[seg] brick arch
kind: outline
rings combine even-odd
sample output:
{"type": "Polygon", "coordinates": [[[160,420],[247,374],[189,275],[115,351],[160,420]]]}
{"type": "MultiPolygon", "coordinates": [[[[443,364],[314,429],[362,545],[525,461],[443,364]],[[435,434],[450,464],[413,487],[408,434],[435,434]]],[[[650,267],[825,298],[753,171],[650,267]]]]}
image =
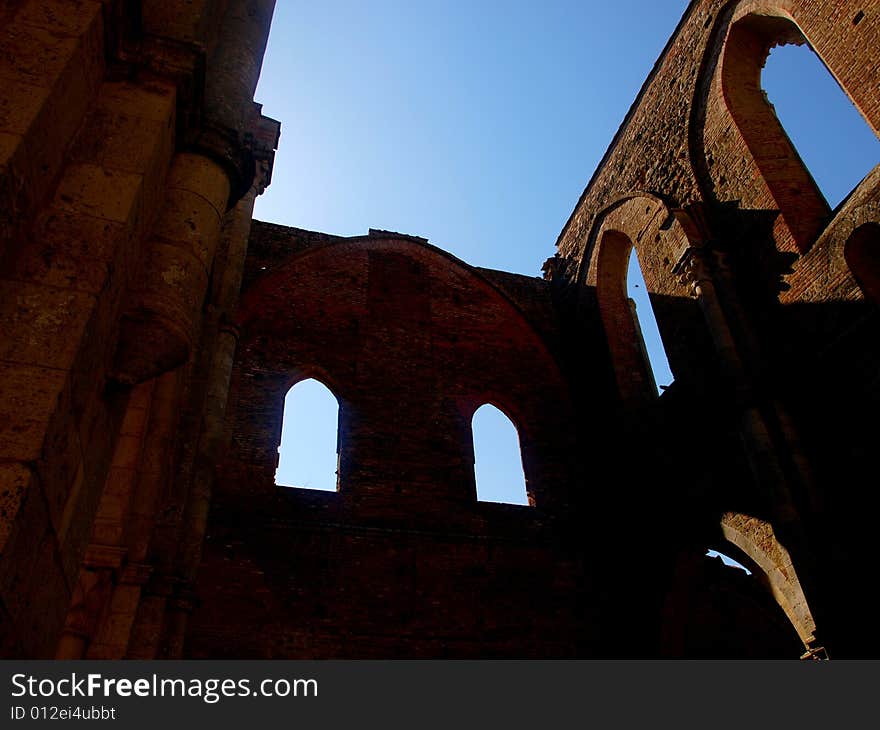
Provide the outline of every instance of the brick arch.
{"type": "Polygon", "coordinates": [[[763,569],[734,543],[722,538],[719,543],[708,546],[703,544],[681,549],[674,554],[666,590],[659,635],[659,654],[666,658],[711,659],[720,657],[750,659],[794,659],[803,654],[806,645],[778,599],[775,591],[763,569]],[[752,575],[731,567],[721,567],[719,558],[712,558],[706,555],[707,546],[729,556],[748,569],[752,575]]]}
{"type": "Polygon", "coordinates": [[[729,111],[787,228],[796,249],[802,253],[810,247],[830,217],[830,207],[781,124],[761,88],[761,73],[771,49],[774,45],[790,43],[801,44],[807,41],[792,19],[783,15],[761,15],[749,13],[733,21],[727,34],[720,72],[720,90],[729,111]]]}
{"type": "MultiPolygon", "coordinates": [[[[683,640],[688,631],[689,607],[695,590],[700,591],[700,565],[706,563],[703,555],[707,547],[730,556],[752,572],[751,580],[756,580],[758,584],[750,584],[744,596],[751,590],[769,593],[768,602],[778,606],[780,620],[790,625],[804,649],[818,649],[817,624],[801,583],[797,568],[789,552],[778,539],[770,522],[752,515],[730,510],[717,517],[717,537],[708,543],[697,543],[679,552],[669,588],[661,633],[662,652],[683,657],[683,640]]],[[[747,648],[761,656],[774,647],[759,643],[772,638],[765,633],[761,639],[747,648]]],[[[746,643],[754,642],[761,633],[747,637],[746,643]]],[[[797,651],[796,643],[792,642],[789,652],[797,651]]],[[[788,654],[788,658],[795,658],[794,654],[788,654]]],[[[715,630],[724,631],[719,625],[715,630]]],[[[777,645],[776,651],[784,647],[777,645]]]]}
{"type": "MultiPolygon", "coordinates": [[[[233,391],[239,391],[231,410],[234,459],[241,458],[262,475],[270,470],[259,465],[272,451],[247,432],[261,420],[248,412],[280,412],[283,393],[306,372],[318,372],[340,401],[340,494],[378,502],[384,493],[399,495],[400,510],[413,508],[412,500],[420,499],[435,512],[443,502],[463,505],[471,500],[468,484],[473,482],[470,420],[477,407],[486,401],[497,405],[509,416],[519,430],[527,478],[539,504],[552,504],[572,483],[565,443],[570,445],[573,414],[567,384],[549,347],[517,305],[477,271],[438,249],[408,237],[370,237],[332,241],[292,255],[284,264],[258,280],[243,294],[239,317],[241,337],[233,391]],[[426,490],[435,493],[437,504],[417,496],[426,490]]],[[[263,484],[264,475],[249,483],[263,484]]]]}
{"type": "Polygon", "coordinates": [[[509,400],[509,395],[501,394],[491,390],[480,393],[476,393],[460,399],[460,411],[463,417],[471,421],[478,410],[485,405],[493,406],[503,413],[513,424],[519,433],[530,435],[529,422],[527,416],[520,410],[515,401],[509,400]]]}
{"type": "Polygon", "coordinates": [[[674,319],[672,310],[677,302],[690,302],[689,291],[677,278],[673,270],[680,255],[691,243],[697,229],[685,211],[672,209],[659,197],[648,193],[638,192],[621,198],[600,214],[588,240],[581,265],[584,284],[595,287],[600,314],[607,340],[620,395],[624,402],[635,404],[656,396],[652,375],[626,292],[627,267],[631,253],[637,254],[673,373],[677,370],[676,364],[688,359],[685,345],[677,349],[670,334],[670,324],[674,319]]]}
{"type": "Polygon", "coordinates": [[[543,337],[533,326],[517,303],[476,269],[447,251],[428,243],[423,239],[411,236],[393,234],[386,238],[373,235],[342,238],[331,238],[288,257],[284,263],[262,277],[251,287],[245,290],[239,304],[236,324],[238,328],[246,328],[252,320],[261,316],[260,292],[282,285],[283,280],[291,277],[290,270],[295,267],[303,266],[309,257],[337,251],[350,246],[367,249],[379,249],[391,246],[405,250],[415,255],[420,260],[433,261],[443,266],[450,266],[466,272],[483,286],[492,290],[523,318],[524,322],[537,337],[543,337]]]}
{"type": "Polygon", "coordinates": [[[698,86],[706,100],[693,103],[691,148],[696,168],[703,170],[705,197],[723,202],[737,202],[742,209],[780,211],[773,230],[779,250],[803,253],[810,248],[829,221],[831,210],[784,130],[760,87],[760,74],[771,48],[781,43],[809,44],[863,115],[875,133],[880,129],[880,94],[867,73],[851,60],[858,57],[858,48],[868,48],[880,41],[880,26],[875,13],[862,14],[861,3],[794,0],[739,0],[729,3],[718,16],[703,64],[703,83],[698,86]],[[861,13],[862,21],[852,23],[861,13]]]}
{"type": "Polygon", "coordinates": [[[651,399],[656,396],[654,380],[642,337],[637,324],[637,317],[626,291],[628,264],[634,248],[632,240],[624,233],[611,228],[602,232],[597,248],[596,289],[599,310],[607,341],[621,398],[625,404],[636,403],[651,399]]]}
{"type": "Polygon", "coordinates": [[[858,63],[853,63],[853,59],[861,57],[860,50],[877,47],[880,42],[880,19],[875,12],[864,12],[867,4],[862,0],[775,0],[746,0],[738,6],[735,19],[750,14],[763,14],[775,12],[789,19],[799,29],[818,56],[861,114],[874,133],[880,135],[880,90],[869,70],[858,63]]]}
{"type": "Polygon", "coordinates": [[[797,570],[788,551],[778,540],[770,523],[745,514],[730,512],[723,514],[720,525],[723,537],[742,552],[749,560],[750,566],[759,569],[767,579],[772,594],[795,629],[805,648],[811,648],[816,642],[816,623],[800,582],[797,570]]]}
{"type": "Polygon", "coordinates": [[[850,271],[866,297],[876,303],[880,303],[880,224],[873,222],[862,224],[852,232],[845,242],[843,251],[845,260],[850,271]]]}
{"type": "Polygon", "coordinates": [[[342,405],[340,398],[340,392],[344,391],[344,383],[333,373],[327,370],[319,364],[312,362],[307,362],[290,371],[287,375],[287,380],[282,382],[282,386],[286,393],[300,383],[310,379],[316,380],[329,390],[340,403],[340,409],[342,405]]]}

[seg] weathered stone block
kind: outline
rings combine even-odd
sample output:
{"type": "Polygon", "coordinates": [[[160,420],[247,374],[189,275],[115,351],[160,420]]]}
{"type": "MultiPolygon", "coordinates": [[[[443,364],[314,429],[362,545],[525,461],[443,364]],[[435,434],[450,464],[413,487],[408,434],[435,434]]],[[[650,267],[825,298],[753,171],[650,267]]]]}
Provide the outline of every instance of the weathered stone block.
{"type": "Polygon", "coordinates": [[[0,362],[0,457],[11,460],[34,461],[41,455],[46,429],[52,415],[58,406],[67,382],[67,374],[63,371],[30,365],[0,362]]]}
{"type": "Polygon", "coordinates": [[[107,170],[95,164],[73,164],[68,167],[59,185],[55,205],[61,212],[76,212],[118,223],[127,223],[134,218],[141,221],[143,217],[141,212],[142,176],[137,174],[107,170]]]}
{"type": "Polygon", "coordinates": [[[79,37],[88,31],[91,25],[98,21],[101,17],[101,7],[102,3],[97,0],[26,0],[15,16],[15,22],[36,27],[50,31],[53,35],[79,37]]]}
{"type": "Polygon", "coordinates": [[[33,472],[25,464],[12,462],[0,464],[0,556],[3,555],[5,545],[11,534],[27,491],[31,486],[33,478],[33,472]]]}
{"type": "Polygon", "coordinates": [[[84,329],[95,303],[94,297],[86,292],[50,287],[26,282],[0,281],[0,320],[9,336],[0,346],[0,359],[10,362],[25,363],[66,370],[71,366],[84,334],[84,329]]]}
{"type": "MultiPolygon", "coordinates": [[[[54,540],[54,535],[35,472],[26,465],[10,465],[2,471],[4,483],[21,492],[15,518],[8,526],[6,539],[0,558],[0,599],[14,622],[19,625],[23,616],[32,605],[26,589],[33,579],[39,561],[41,548],[47,540],[54,540]]],[[[53,600],[63,600],[63,594],[53,600]]]]}

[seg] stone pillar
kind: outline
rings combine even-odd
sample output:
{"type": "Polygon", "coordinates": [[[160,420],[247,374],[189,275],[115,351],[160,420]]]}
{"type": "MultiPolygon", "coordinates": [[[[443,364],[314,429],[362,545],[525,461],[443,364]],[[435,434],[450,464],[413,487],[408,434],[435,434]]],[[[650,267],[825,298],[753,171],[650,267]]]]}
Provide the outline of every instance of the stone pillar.
{"type": "Polygon", "coordinates": [[[104,609],[101,622],[85,653],[85,659],[124,659],[130,639],[131,629],[143,587],[149,580],[153,569],[151,565],[128,561],[122,567],[116,583],[104,609]]]}
{"type": "MultiPolygon", "coordinates": [[[[737,295],[733,273],[726,263],[726,257],[715,254],[718,265],[716,269],[717,283],[730,318],[738,324],[737,338],[745,367],[761,391],[767,394],[768,404],[767,418],[773,420],[780,431],[781,439],[791,458],[789,478],[798,494],[805,494],[810,508],[814,514],[822,512],[822,498],[816,488],[812,467],[802,444],[798,431],[785,406],[774,394],[779,390],[773,383],[765,384],[768,379],[772,379],[772,374],[768,373],[760,342],[737,295]]],[[[780,278],[775,294],[783,291],[781,278],[785,270],[789,270],[791,258],[787,256],[780,256],[780,278]]]]}
{"type": "Polygon", "coordinates": [[[216,45],[207,63],[203,119],[189,146],[218,161],[226,170],[231,182],[229,206],[233,205],[249,191],[256,171],[250,143],[250,124],[252,120],[252,101],[259,77],[276,0],[230,0],[225,10],[216,45]]]}
{"type": "Polygon", "coordinates": [[[230,187],[226,172],[213,160],[198,154],[180,153],[175,158],[168,176],[165,205],[148,246],[141,276],[133,291],[121,324],[119,345],[115,359],[113,377],[124,384],[137,384],[183,364],[188,358],[193,348],[230,187]]]}
{"type": "Polygon", "coordinates": [[[739,431],[749,463],[757,484],[771,511],[773,528],[780,541],[789,552],[798,568],[800,582],[809,596],[816,590],[812,578],[814,567],[808,546],[803,522],[795,505],[790,482],[779,456],[780,445],[774,441],[767,417],[775,412],[775,402],[765,402],[741,356],[730,326],[727,312],[718,294],[717,279],[727,274],[724,254],[705,246],[692,246],[685,251],[675,268],[682,281],[691,285],[693,295],[698,299],[717,353],[722,373],[733,390],[739,417],[739,431]]]}
{"type": "Polygon", "coordinates": [[[684,253],[674,269],[683,284],[690,285],[692,296],[698,300],[718,355],[722,373],[738,388],[738,397],[743,398],[748,390],[745,386],[745,370],[719,299],[713,276],[715,267],[719,262],[721,257],[718,253],[702,247],[690,247],[684,253]]]}
{"type": "Polygon", "coordinates": [[[706,247],[689,247],[675,267],[683,283],[690,284],[693,296],[698,299],[714,344],[722,373],[735,394],[735,401],[740,414],[741,433],[749,460],[758,484],[778,512],[777,517],[785,523],[798,521],[788,490],[784,473],[776,457],[770,435],[758,406],[748,372],[741,358],[724,309],[719,298],[714,278],[719,267],[723,265],[723,255],[706,247]]]}
{"type": "Polygon", "coordinates": [[[152,573],[139,586],[136,606],[132,607],[128,644],[124,652],[126,657],[143,659],[156,657],[164,618],[164,602],[173,590],[173,580],[168,578],[167,544],[173,540],[174,523],[182,507],[184,486],[178,483],[173,455],[180,426],[181,400],[188,368],[179,368],[164,375],[157,381],[152,406],[137,490],[133,497],[128,526],[127,542],[131,560],[151,565],[152,573]]]}
{"type": "Polygon", "coordinates": [[[86,554],[61,636],[56,651],[55,659],[82,659],[96,633],[105,608],[109,600],[126,555],[126,549],[117,547],[91,545],[86,554]]]}
{"type": "Polygon", "coordinates": [[[196,603],[196,595],[189,586],[181,585],[171,598],[166,602],[166,612],[164,641],[162,647],[162,654],[157,658],[176,659],[182,658],[188,620],[196,603]]]}
{"type": "Polygon", "coordinates": [[[206,115],[209,121],[222,125],[240,134],[247,132],[251,119],[250,103],[256,90],[268,37],[269,28],[276,0],[231,0],[224,15],[216,47],[209,60],[209,74],[206,80],[205,97],[206,115]]]}
{"type": "Polygon", "coordinates": [[[96,571],[83,569],[74,592],[71,606],[56,651],[55,659],[82,659],[90,642],[94,636],[98,618],[96,614],[105,604],[112,589],[112,580],[111,571],[105,569],[96,571]]]}
{"type": "Polygon", "coordinates": [[[137,384],[187,362],[196,343],[199,317],[208,285],[222,219],[228,208],[244,196],[253,184],[256,168],[248,132],[253,112],[253,98],[266,45],[275,0],[232,0],[223,16],[218,41],[208,64],[205,86],[204,116],[197,128],[188,133],[184,148],[192,151],[177,154],[168,177],[165,206],[147,252],[139,285],[135,288],[123,319],[113,377],[123,384],[137,384]]]}
{"type": "Polygon", "coordinates": [[[220,455],[224,430],[226,407],[239,331],[230,323],[237,301],[242,279],[255,197],[264,190],[262,184],[259,189],[254,187],[239,203],[223,231],[228,241],[226,265],[217,287],[214,302],[219,325],[208,375],[201,430],[195,456],[193,475],[182,526],[177,558],[180,600],[169,601],[167,611],[165,650],[170,658],[181,657],[188,619],[194,603],[194,587],[207,525],[215,468],[220,455]]]}

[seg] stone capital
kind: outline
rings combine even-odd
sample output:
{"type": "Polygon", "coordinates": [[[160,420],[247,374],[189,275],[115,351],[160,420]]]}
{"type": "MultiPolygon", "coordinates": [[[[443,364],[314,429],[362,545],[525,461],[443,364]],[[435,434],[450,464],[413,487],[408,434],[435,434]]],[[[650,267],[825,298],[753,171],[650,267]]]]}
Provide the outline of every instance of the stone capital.
{"type": "Polygon", "coordinates": [[[698,296],[698,287],[703,283],[711,283],[713,279],[714,266],[715,262],[713,252],[704,247],[690,246],[684,250],[680,258],[673,268],[673,273],[677,275],[680,283],[690,286],[692,296],[698,296]]]}

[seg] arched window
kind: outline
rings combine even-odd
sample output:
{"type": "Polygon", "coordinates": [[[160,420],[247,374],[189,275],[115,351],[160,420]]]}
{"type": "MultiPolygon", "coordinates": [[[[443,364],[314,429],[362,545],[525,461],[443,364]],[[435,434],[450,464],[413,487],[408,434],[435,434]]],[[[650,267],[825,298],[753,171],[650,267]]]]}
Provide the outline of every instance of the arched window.
{"type": "Polygon", "coordinates": [[[596,287],[599,308],[606,335],[621,398],[626,403],[639,403],[656,396],[660,385],[667,385],[673,380],[639,262],[630,238],[622,232],[609,230],[602,234],[599,244],[596,287]]]}
{"type": "Polygon", "coordinates": [[[518,432],[515,426],[507,416],[497,408],[489,404],[484,404],[473,415],[472,428],[474,447],[476,491],[478,500],[482,501],[521,505],[531,504],[526,487],[518,432]]]}
{"type": "MultiPolygon", "coordinates": [[[[780,221],[788,231],[791,245],[800,252],[807,252],[827,223],[832,209],[782,125],[763,87],[765,82],[794,136],[807,140],[802,131],[804,124],[794,123],[786,107],[809,100],[809,113],[795,113],[806,125],[828,123],[816,148],[831,149],[834,156],[830,165],[842,169],[837,156],[849,143],[839,125],[852,116],[852,105],[839,89],[829,96],[828,87],[837,85],[817,57],[813,57],[809,42],[798,26],[787,17],[754,12],[733,23],[727,37],[722,65],[721,82],[725,102],[772,198],[763,205],[780,210],[780,221]],[[772,48],[792,44],[802,48],[777,48],[770,59],[767,75],[762,72],[772,48]]],[[[825,189],[832,203],[847,193],[863,174],[844,175],[846,180],[825,189]]],[[[807,156],[817,160],[811,151],[807,156]]]]}
{"type": "Polygon", "coordinates": [[[866,223],[858,228],[851,234],[844,247],[844,258],[854,277],[867,297],[876,303],[880,303],[880,226],[876,223],[866,223]]]}
{"type": "Polygon", "coordinates": [[[627,273],[627,295],[631,303],[640,341],[653,376],[654,385],[660,393],[674,381],[649,295],[637,254],[632,248],[627,273]]]}
{"type": "Polygon", "coordinates": [[[880,161],[880,143],[864,119],[819,58],[807,44],[776,46],[771,50],[762,74],[762,86],[788,136],[831,207],[835,208],[880,161]]]}
{"type": "Polygon", "coordinates": [[[329,491],[337,491],[338,441],[338,401],[330,390],[317,380],[309,379],[298,383],[289,390],[285,398],[278,466],[275,478],[275,485],[329,491]]]}
{"type": "Polygon", "coordinates": [[[782,127],[761,86],[762,70],[770,49],[777,44],[803,42],[803,34],[790,20],[781,17],[749,15],[735,23],[729,32],[723,64],[722,84],[728,107],[774,201],[767,205],[778,208],[796,249],[802,252],[808,249],[825,225],[830,211],[828,205],[782,127]]]}

